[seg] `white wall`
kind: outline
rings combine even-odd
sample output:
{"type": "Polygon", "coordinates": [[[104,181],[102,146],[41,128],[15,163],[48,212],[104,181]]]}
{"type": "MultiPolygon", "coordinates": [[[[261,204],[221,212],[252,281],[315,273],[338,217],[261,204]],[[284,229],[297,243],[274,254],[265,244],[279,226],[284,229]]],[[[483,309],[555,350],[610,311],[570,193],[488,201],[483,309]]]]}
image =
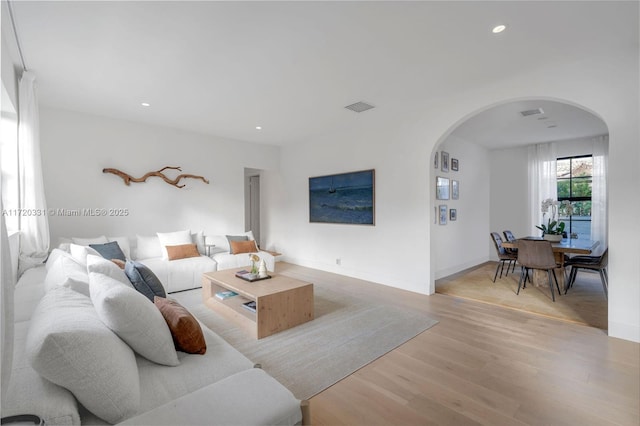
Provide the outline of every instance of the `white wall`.
{"type": "Polygon", "coordinates": [[[268,175],[263,188],[269,191],[269,232],[266,246],[284,253],[284,260],[302,265],[365,279],[421,293],[427,293],[429,278],[428,236],[424,227],[425,215],[429,201],[424,189],[428,182],[428,171],[425,167],[426,147],[415,149],[404,128],[390,125],[382,119],[375,109],[354,117],[354,127],[339,133],[320,136],[309,141],[282,150],[280,176],[268,175]],[[375,226],[309,223],[308,177],[362,170],[375,168],[375,226]],[[336,259],[341,259],[341,265],[336,265],[336,259]]]}
{"type": "MultiPolygon", "coordinates": [[[[528,236],[530,232],[528,221],[528,160],[526,147],[519,147],[510,149],[494,150],[490,151],[490,166],[491,170],[490,177],[490,230],[497,232],[503,237],[503,230],[511,230],[516,237],[528,236]]],[[[499,260],[493,243],[487,235],[487,243],[490,247],[491,260],[499,260]]]]}
{"type": "Polygon", "coordinates": [[[435,183],[435,177],[439,176],[458,181],[460,186],[459,200],[435,200],[435,192],[432,197],[433,205],[437,207],[442,204],[447,205],[448,209],[455,208],[457,212],[457,221],[448,221],[446,225],[432,223],[432,239],[438,242],[434,255],[436,261],[432,264],[436,280],[487,261],[490,253],[487,241],[489,237],[490,207],[490,152],[482,146],[451,136],[437,147],[439,153],[443,151],[449,153],[450,161],[454,158],[459,159],[459,171],[453,171],[450,164],[448,173],[441,170],[441,154],[438,171],[432,167],[431,181],[435,183]]]}
{"type": "MultiPolygon", "coordinates": [[[[128,209],[128,216],[84,217],[70,217],[56,216],[50,218],[52,244],[56,245],[59,237],[110,235],[152,235],[157,232],[168,232],[181,229],[204,230],[207,235],[244,232],[244,168],[276,169],[279,148],[220,139],[177,130],[150,126],[60,110],[41,108],[41,145],[47,202],[50,209],[80,209],[87,208],[128,209]],[[165,166],[181,166],[183,173],[205,176],[210,181],[208,185],[199,180],[187,179],[185,188],[180,189],[168,184],[156,177],[151,177],[144,183],[132,183],[127,187],[119,176],[102,173],[103,168],[117,168],[137,178],[165,166]]],[[[164,173],[172,178],[179,173],[169,170],[164,173]]]]}

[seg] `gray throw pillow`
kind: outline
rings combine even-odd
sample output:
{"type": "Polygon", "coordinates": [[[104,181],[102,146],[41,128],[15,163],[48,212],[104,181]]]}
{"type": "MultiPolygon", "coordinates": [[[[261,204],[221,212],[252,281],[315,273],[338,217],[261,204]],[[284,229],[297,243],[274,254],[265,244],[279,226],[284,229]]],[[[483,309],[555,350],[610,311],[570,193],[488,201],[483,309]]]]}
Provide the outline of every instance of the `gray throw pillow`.
{"type": "Polygon", "coordinates": [[[227,235],[226,237],[229,243],[230,248],[230,252],[231,254],[235,254],[233,250],[233,248],[231,244],[232,241],[248,241],[249,237],[245,235],[239,236],[235,236],[227,235]]]}
{"type": "Polygon", "coordinates": [[[103,244],[92,244],[88,245],[95,250],[103,257],[108,260],[115,259],[126,261],[126,257],[120,247],[116,241],[103,244]]]}
{"type": "Polygon", "coordinates": [[[166,292],[161,282],[153,272],[145,265],[136,261],[127,261],[125,265],[125,273],[136,290],[143,294],[145,296],[153,303],[155,296],[166,298],[166,292]]]}

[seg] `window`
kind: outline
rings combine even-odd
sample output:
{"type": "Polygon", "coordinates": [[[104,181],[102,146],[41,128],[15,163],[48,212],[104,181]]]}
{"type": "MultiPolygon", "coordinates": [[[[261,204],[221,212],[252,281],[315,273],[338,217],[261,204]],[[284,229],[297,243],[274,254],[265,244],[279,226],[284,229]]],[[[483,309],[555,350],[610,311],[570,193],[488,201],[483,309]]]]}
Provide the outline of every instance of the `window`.
{"type": "MultiPolygon", "coordinates": [[[[2,105],[0,119],[0,185],[2,198],[3,210],[19,209],[18,158],[17,131],[18,131],[17,116],[13,104],[9,98],[3,84],[2,89],[2,105]]],[[[10,215],[8,213],[5,217],[6,226],[8,231],[17,231],[19,227],[19,216],[15,214],[10,215]]]]}
{"type": "Polygon", "coordinates": [[[591,223],[592,189],[593,159],[591,155],[585,156],[580,156],[561,158],[557,158],[557,192],[559,201],[567,200],[573,205],[574,209],[572,216],[567,216],[565,212],[561,212],[560,219],[566,223],[565,231],[569,234],[577,234],[580,239],[591,239],[591,223]]]}

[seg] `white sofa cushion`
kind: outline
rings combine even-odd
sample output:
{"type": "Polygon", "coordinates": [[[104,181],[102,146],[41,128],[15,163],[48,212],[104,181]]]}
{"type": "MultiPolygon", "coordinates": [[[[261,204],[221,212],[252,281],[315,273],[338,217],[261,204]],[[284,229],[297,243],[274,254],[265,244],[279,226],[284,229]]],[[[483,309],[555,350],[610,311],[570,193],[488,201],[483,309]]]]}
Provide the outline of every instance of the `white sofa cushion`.
{"type": "Polygon", "coordinates": [[[238,372],[252,368],[253,362],[204,325],[200,323],[207,347],[206,354],[189,354],[177,351],[180,365],[170,368],[153,363],[142,357],[136,356],[140,378],[140,387],[145,390],[141,394],[140,408],[139,413],[152,409],[238,372]]]}
{"type": "Polygon", "coordinates": [[[235,374],[138,416],[127,420],[121,425],[171,425],[198,426],[204,423],[208,425],[289,425],[300,424],[302,417],[300,402],[287,389],[261,369],[253,368],[235,374]]]}
{"type": "Polygon", "coordinates": [[[9,380],[8,391],[3,395],[2,416],[5,417],[28,413],[36,415],[45,420],[46,425],[76,425],[80,423],[80,418],[77,401],[70,391],[45,379],[32,368],[25,354],[25,343],[29,326],[28,320],[15,323],[15,343],[12,370],[9,380]]]}
{"type": "Polygon", "coordinates": [[[16,284],[14,296],[14,321],[16,322],[29,320],[38,303],[45,293],[44,281],[48,271],[45,266],[39,266],[26,270],[16,284]]]}
{"type": "Polygon", "coordinates": [[[179,231],[167,233],[157,233],[160,243],[162,247],[162,258],[168,261],[168,254],[166,248],[166,246],[189,244],[193,243],[193,239],[190,230],[185,230],[183,231],[179,231]]]}
{"type": "Polygon", "coordinates": [[[141,259],[140,262],[149,267],[161,282],[167,293],[169,293],[199,287],[202,285],[202,274],[206,272],[217,271],[217,265],[214,260],[206,256],[201,256],[170,261],[161,258],[141,259]]]}
{"type": "Polygon", "coordinates": [[[91,244],[101,244],[108,243],[109,241],[105,235],[97,237],[91,238],[80,238],[74,237],[71,239],[72,243],[79,245],[86,246],[90,245],[91,244]]]}
{"type": "Polygon", "coordinates": [[[171,333],[161,313],[149,299],[139,292],[106,275],[92,271],[89,275],[91,299],[100,319],[138,354],[156,363],[171,366],[175,366],[179,364],[171,333]]]}
{"type": "MultiPolygon", "coordinates": [[[[70,251],[59,248],[54,248],[50,253],[46,261],[45,260],[45,265],[47,269],[50,269],[57,259],[61,256],[65,254],[69,254],[69,252],[70,251]]],[[[69,245],[68,243],[66,244],[62,244],[63,246],[66,245],[68,250],[69,245]]]]}
{"type": "Polygon", "coordinates": [[[203,231],[199,231],[191,234],[193,243],[196,244],[198,250],[201,255],[206,255],[205,239],[203,231]]]}
{"type": "Polygon", "coordinates": [[[48,292],[40,302],[31,319],[26,344],[26,354],[32,366],[42,377],[71,391],[74,395],[87,409],[108,422],[117,423],[135,414],[138,410],[140,399],[140,385],[138,377],[138,369],[133,351],[100,320],[89,298],[64,287],[59,287],[48,292]]]}
{"type": "Polygon", "coordinates": [[[56,249],[51,253],[56,252],[56,255],[49,259],[47,263],[47,273],[44,282],[45,292],[61,286],[68,287],[87,296],[89,295],[88,278],[86,267],[77,261],[69,254],[56,249]]]}
{"type": "Polygon", "coordinates": [[[146,236],[136,235],[136,259],[144,259],[162,257],[162,247],[160,243],[159,237],[157,235],[151,236],[146,236]]]}
{"type": "Polygon", "coordinates": [[[91,254],[97,256],[101,254],[94,249],[88,246],[84,246],[71,243],[69,246],[69,251],[72,257],[77,261],[82,264],[86,265],[87,255],[91,254]]]}

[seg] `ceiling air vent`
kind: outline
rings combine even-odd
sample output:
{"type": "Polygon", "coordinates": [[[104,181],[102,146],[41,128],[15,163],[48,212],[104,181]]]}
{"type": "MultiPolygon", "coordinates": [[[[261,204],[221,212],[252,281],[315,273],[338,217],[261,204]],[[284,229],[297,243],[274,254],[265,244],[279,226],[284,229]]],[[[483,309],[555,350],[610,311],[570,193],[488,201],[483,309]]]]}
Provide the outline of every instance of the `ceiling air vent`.
{"type": "Polygon", "coordinates": [[[519,113],[524,117],[535,115],[543,114],[545,112],[541,109],[543,108],[537,108],[535,109],[534,109],[522,111],[519,113]]]}
{"type": "Polygon", "coordinates": [[[364,102],[356,102],[356,103],[346,106],[345,108],[355,112],[360,113],[373,108],[375,107],[371,105],[364,102]]]}

